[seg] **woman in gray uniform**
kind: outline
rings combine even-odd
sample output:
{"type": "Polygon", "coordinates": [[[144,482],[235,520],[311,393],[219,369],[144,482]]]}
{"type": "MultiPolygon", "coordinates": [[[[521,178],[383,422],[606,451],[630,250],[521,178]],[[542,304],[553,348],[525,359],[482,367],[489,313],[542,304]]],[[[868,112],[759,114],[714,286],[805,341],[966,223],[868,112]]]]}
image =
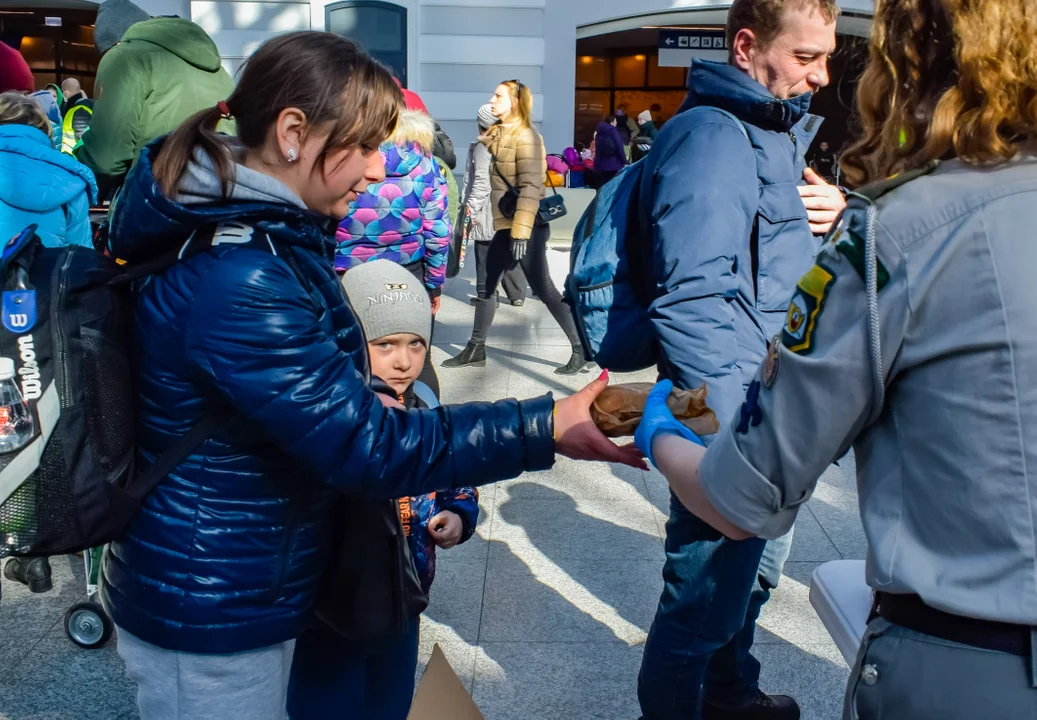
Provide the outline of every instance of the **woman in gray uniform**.
{"type": "Polygon", "coordinates": [[[1037,200],[1037,16],[1031,0],[878,0],[872,29],[870,63],[857,88],[864,135],[840,160],[851,182],[866,185],[854,195],[811,269],[796,286],[782,334],[776,336],[736,418],[706,452],[665,407],[668,382],[657,385],[636,438],[687,508],[731,538],[778,538],[787,531],[824,470],[852,446],[856,454],[861,513],[868,541],[867,581],[877,592],[877,617],[869,624],[847,691],[845,718],[894,720],[1037,719],[1037,549],[1037,200]]]}

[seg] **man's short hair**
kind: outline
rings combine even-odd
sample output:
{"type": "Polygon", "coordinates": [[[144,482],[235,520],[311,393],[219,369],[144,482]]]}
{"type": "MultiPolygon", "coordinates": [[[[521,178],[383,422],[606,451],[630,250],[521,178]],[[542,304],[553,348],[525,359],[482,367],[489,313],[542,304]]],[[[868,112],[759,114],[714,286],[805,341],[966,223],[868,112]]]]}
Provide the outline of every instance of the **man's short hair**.
{"type": "Polygon", "coordinates": [[[805,8],[819,12],[827,23],[834,22],[841,12],[836,0],[733,0],[727,19],[726,28],[726,36],[729,53],[733,53],[734,38],[741,29],[750,29],[764,48],[768,46],[783,29],[784,14],[787,9],[805,8]]]}

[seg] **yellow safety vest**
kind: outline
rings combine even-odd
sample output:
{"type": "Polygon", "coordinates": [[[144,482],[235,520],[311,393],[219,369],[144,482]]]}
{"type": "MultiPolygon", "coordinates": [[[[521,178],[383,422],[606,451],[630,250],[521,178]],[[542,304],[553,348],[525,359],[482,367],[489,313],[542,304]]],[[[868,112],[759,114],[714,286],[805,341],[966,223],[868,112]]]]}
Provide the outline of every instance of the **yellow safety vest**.
{"type": "Polygon", "coordinates": [[[92,108],[85,105],[76,105],[67,112],[62,123],[62,137],[61,152],[68,154],[72,154],[79,141],[76,137],[73,122],[74,116],[77,111],[83,111],[92,116],[92,108]]]}

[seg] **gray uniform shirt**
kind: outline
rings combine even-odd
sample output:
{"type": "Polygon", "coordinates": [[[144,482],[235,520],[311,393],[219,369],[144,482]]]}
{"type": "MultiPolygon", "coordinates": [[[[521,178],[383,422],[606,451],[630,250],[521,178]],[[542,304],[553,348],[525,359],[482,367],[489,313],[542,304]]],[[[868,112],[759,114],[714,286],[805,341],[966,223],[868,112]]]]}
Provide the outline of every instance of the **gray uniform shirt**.
{"type": "Polygon", "coordinates": [[[701,479],[708,498],[723,515],[742,528],[770,539],[784,534],[828,465],[852,445],[856,453],[861,514],[868,541],[867,582],[885,592],[918,594],[929,606],[960,615],[1037,626],[1037,567],[1035,543],[1037,508],[1037,159],[1029,157],[983,170],[952,161],[877,197],[872,224],[877,252],[877,312],[871,325],[881,340],[881,375],[876,375],[865,282],[870,201],[854,197],[817,258],[817,265],[798,283],[783,331],[749,389],[742,410],[715,441],[702,463],[701,479]]]}

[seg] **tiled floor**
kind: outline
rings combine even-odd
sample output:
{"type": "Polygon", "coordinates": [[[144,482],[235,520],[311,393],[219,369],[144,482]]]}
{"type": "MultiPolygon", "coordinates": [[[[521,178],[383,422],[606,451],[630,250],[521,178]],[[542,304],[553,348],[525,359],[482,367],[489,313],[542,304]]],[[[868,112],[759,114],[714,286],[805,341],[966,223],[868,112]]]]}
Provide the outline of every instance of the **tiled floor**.
{"type": "MultiPolygon", "coordinates": [[[[438,575],[422,630],[422,661],[437,641],[489,720],[531,719],[574,720],[631,720],[637,717],[636,678],[644,643],[661,587],[662,533],[669,496],[664,478],[655,473],[561,460],[552,470],[486,488],[481,495],[482,514],[475,538],[464,546],[440,554],[438,575]]],[[[136,719],[133,686],[125,678],[113,644],[95,653],[78,650],[64,637],[62,616],[83,591],[82,570],[79,559],[55,559],[55,591],[35,597],[4,580],[0,614],[0,720],[136,719]]],[[[848,669],[808,602],[809,574],[821,561],[863,557],[865,546],[857,510],[852,458],[828,471],[799,518],[793,550],[783,579],[761,616],[756,653],[763,665],[763,689],[795,695],[802,706],[804,720],[836,720],[848,669]]],[[[500,307],[489,343],[487,368],[440,370],[444,402],[528,397],[550,391],[561,395],[585,384],[592,375],[565,378],[553,375],[552,368],[568,359],[569,346],[541,303],[529,300],[523,308],[500,307]]],[[[472,286],[471,267],[452,282],[436,325],[435,363],[460,349],[469,335],[472,314],[466,298],[472,286]]],[[[563,275],[567,256],[551,251],[553,265],[563,275]]],[[[613,380],[652,380],[650,371],[613,380]]]]}

